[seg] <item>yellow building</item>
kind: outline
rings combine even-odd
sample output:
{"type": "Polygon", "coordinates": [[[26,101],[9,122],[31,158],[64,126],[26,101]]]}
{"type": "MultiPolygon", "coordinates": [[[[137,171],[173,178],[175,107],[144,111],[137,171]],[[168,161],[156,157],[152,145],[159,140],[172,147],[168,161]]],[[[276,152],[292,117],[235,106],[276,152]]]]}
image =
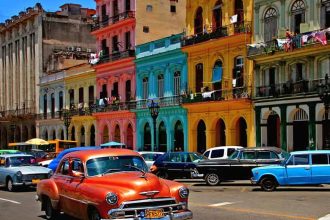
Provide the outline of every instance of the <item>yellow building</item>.
{"type": "Polygon", "coordinates": [[[92,116],[93,110],[93,105],[95,104],[96,88],[95,83],[96,79],[96,75],[95,71],[90,64],[83,63],[74,67],[69,68],[66,72],[64,80],[65,90],[65,109],[70,109],[72,116],[71,122],[68,130],[69,140],[78,140],[78,146],[95,146],[96,122],[95,118],[96,117],[92,116]]]}
{"type": "Polygon", "coordinates": [[[183,51],[187,53],[188,57],[188,81],[186,98],[183,99],[183,106],[188,110],[188,139],[189,151],[195,151],[202,152],[211,147],[223,145],[238,145],[246,147],[255,145],[254,113],[251,99],[253,78],[252,74],[253,70],[252,62],[246,59],[246,45],[251,43],[252,31],[253,1],[249,0],[229,0],[225,1],[215,0],[187,0],[187,27],[186,34],[183,44],[183,51]]]}

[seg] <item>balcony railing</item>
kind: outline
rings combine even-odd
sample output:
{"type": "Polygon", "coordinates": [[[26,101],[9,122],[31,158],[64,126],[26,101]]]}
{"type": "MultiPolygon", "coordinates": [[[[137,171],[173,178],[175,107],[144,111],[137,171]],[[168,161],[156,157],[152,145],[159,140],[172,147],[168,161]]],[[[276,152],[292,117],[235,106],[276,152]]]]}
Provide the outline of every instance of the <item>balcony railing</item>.
{"type": "MultiPolygon", "coordinates": [[[[302,35],[306,35],[310,36],[310,32],[307,33],[302,33],[295,36],[290,40],[288,39],[275,39],[267,42],[250,45],[248,47],[248,57],[261,55],[264,54],[275,54],[276,52],[280,52],[284,51],[289,52],[293,51],[297,49],[304,48],[313,45],[322,43],[314,37],[309,37],[307,42],[306,42],[302,44],[302,35]],[[283,41],[284,42],[279,42],[279,40],[283,41]]],[[[330,39],[330,34],[329,35],[326,31],[326,40],[329,41],[330,39]]]]}
{"type": "Polygon", "coordinates": [[[42,120],[57,119],[61,119],[62,115],[62,112],[60,111],[56,111],[58,112],[54,112],[42,113],[37,115],[37,120],[42,120]]]}
{"type": "Polygon", "coordinates": [[[294,82],[289,81],[285,83],[282,83],[271,85],[260,86],[256,87],[256,92],[255,96],[256,98],[263,97],[274,97],[287,96],[291,96],[298,95],[304,93],[317,93],[317,89],[320,84],[324,83],[324,79],[317,79],[309,81],[307,80],[302,80],[294,82]]]}
{"type": "Polygon", "coordinates": [[[22,109],[10,110],[0,111],[0,120],[7,120],[9,118],[15,118],[30,119],[34,119],[36,114],[34,108],[24,108],[22,109]]]}
{"type": "Polygon", "coordinates": [[[109,18],[110,17],[106,16],[101,20],[103,21],[96,21],[94,25],[92,27],[92,31],[95,31],[101,28],[106,27],[110,25],[114,24],[120,21],[132,18],[135,18],[135,12],[133,11],[127,11],[122,13],[121,13],[109,18]]]}
{"type": "Polygon", "coordinates": [[[228,36],[235,34],[244,33],[251,33],[252,29],[251,28],[251,22],[244,22],[246,23],[242,23],[232,24],[227,26],[223,26],[210,31],[210,32],[207,31],[193,35],[185,37],[182,42],[182,46],[188,46],[208,41],[212,39],[216,39],[228,36]]]}
{"type": "Polygon", "coordinates": [[[99,64],[103,63],[110,62],[125,58],[130,57],[135,57],[135,50],[125,50],[127,51],[116,52],[108,55],[106,54],[101,57],[98,63],[99,64]]]}
{"type": "MultiPolygon", "coordinates": [[[[182,103],[182,96],[178,95],[177,96],[165,97],[158,98],[159,101],[158,105],[162,108],[163,107],[167,107],[180,106],[182,103]]],[[[136,101],[136,109],[146,109],[148,108],[148,104],[149,100],[148,99],[144,99],[142,100],[136,101]]]]}

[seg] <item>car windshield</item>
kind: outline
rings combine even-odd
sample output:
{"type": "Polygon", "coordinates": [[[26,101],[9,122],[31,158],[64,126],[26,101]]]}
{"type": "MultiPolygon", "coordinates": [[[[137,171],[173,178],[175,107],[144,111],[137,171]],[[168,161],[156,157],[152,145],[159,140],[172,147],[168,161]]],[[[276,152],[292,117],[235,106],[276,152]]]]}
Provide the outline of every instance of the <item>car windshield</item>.
{"type": "Polygon", "coordinates": [[[238,155],[239,155],[239,151],[237,150],[229,156],[229,159],[237,159],[238,155]]]}
{"type": "Polygon", "coordinates": [[[87,170],[87,175],[90,176],[102,175],[110,173],[121,172],[138,171],[140,170],[144,172],[148,172],[148,168],[144,161],[141,157],[135,156],[106,156],[108,157],[103,157],[95,158],[88,160],[86,164],[87,170]]]}
{"type": "Polygon", "coordinates": [[[290,156],[290,154],[284,151],[280,153],[281,158],[284,158],[286,161],[290,156]]]}
{"type": "Polygon", "coordinates": [[[8,161],[8,166],[24,166],[35,165],[36,163],[36,161],[34,157],[30,156],[18,156],[14,157],[10,157],[8,161]]]}
{"type": "Polygon", "coordinates": [[[208,159],[207,157],[199,153],[190,153],[190,157],[192,162],[199,162],[200,160],[204,160],[208,159]]]}

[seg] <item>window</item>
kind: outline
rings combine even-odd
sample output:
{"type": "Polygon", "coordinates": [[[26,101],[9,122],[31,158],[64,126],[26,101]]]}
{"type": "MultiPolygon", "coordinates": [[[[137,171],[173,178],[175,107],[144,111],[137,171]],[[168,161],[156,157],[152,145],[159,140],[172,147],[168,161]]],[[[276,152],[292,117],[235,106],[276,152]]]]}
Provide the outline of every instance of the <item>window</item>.
{"type": "Polygon", "coordinates": [[[242,87],[244,85],[243,74],[244,58],[241,56],[237,57],[236,57],[234,62],[235,64],[233,71],[233,87],[242,87]]]}
{"type": "Polygon", "coordinates": [[[205,151],[203,155],[208,158],[210,153],[210,151],[206,151],[206,153],[205,151]]]}
{"type": "Polygon", "coordinates": [[[278,159],[278,156],[276,155],[277,154],[271,151],[259,151],[257,154],[257,159],[278,159]]]}
{"type": "Polygon", "coordinates": [[[314,165],[318,165],[329,164],[328,155],[326,154],[312,154],[312,164],[314,165]]]}
{"type": "Polygon", "coordinates": [[[170,156],[170,162],[181,162],[181,155],[178,153],[172,153],[170,156]]]}
{"type": "Polygon", "coordinates": [[[193,34],[199,34],[203,32],[203,9],[200,7],[199,7],[196,12],[194,23],[194,29],[195,33],[193,34]]]}
{"type": "Polygon", "coordinates": [[[272,37],[277,37],[277,11],[273,8],[269,8],[266,12],[264,18],[264,41],[267,42],[272,40],[274,38],[272,37]]]}
{"type": "Polygon", "coordinates": [[[112,39],[112,53],[119,52],[119,46],[118,48],[119,43],[118,40],[118,36],[113,36],[112,39]]]}
{"type": "Polygon", "coordinates": [[[235,148],[228,148],[227,151],[227,156],[231,156],[236,150],[235,148]]]}
{"type": "Polygon", "coordinates": [[[128,50],[131,48],[131,44],[130,41],[131,35],[129,31],[125,33],[125,49],[128,50]]]}
{"type": "Polygon", "coordinates": [[[77,159],[76,159],[72,161],[72,171],[82,172],[83,174],[84,170],[83,165],[81,161],[77,159]]]}
{"type": "Polygon", "coordinates": [[[254,151],[244,151],[243,150],[241,159],[247,159],[251,160],[252,159],[256,159],[256,156],[254,151]]]}
{"type": "Polygon", "coordinates": [[[148,97],[148,79],[146,76],[143,80],[143,99],[147,99],[148,97]]]}
{"type": "Polygon", "coordinates": [[[300,33],[300,25],[301,23],[305,23],[305,4],[303,0],[298,0],[294,2],[291,8],[291,27],[294,32],[298,34],[300,33]]]}
{"type": "Polygon", "coordinates": [[[213,21],[212,23],[213,27],[213,31],[214,31],[221,27],[222,25],[222,1],[218,0],[215,5],[213,9],[213,21]]]}
{"type": "Polygon", "coordinates": [[[83,103],[84,101],[84,88],[82,87],[80,88],[79,89],[79,103],[83,103]]]}
{"type": "Polygon", "coordinates": [[[203,65],[204,64],[200,63],[195,66],[196,76],[196,82],[195,80],[196,86],[195,84],[196,88],[196,92],[200,92],[202,91],[203,83],[203,65]]]}
{"type": "Polygon", "coordinates": [[[297,165],[308,165],[309,163],[309,155],[295,155],[294,158],[294,164],[297,165]]]}
{"type": "Polygon", "coordinates": [[[152,8],[153,10],[152,5],[147,5],[146,8],[147,13],[148,12],[152,12],[152,8]]]}
{"type": "Polygon", "coordinates": [[[145,33],[149,33],[149,26],[143,26],[143,32],[145,33]]]}
{"type": "Polygon", "coordinates": [[[176,13],[176,6],[175,5],[171,5],[170,8],[170,12],[172,13],[176,13]]]}
{"type": "Polygon", "coordinates": [[[180,82],[181,84],[180,75],[181,75],[179,71],[176,71],[174,74],[174,95],[176,96],[180,95],[180,82]]]}
{"type": "Polygon", "coordinates": [[[330,27],[330,0],[322,0],[321,11],[321,28],[326,28],[330,27]]]}
{"type": "Polygon", "coordinates": [[[68,175],[69,173],[69,162],[70,161],[67,160],[63,161],[60,167],[59,172],[60,173],[63,175],[68,175]]]}
{"type": "Polygon", "coordinates": [[[130,11],[131,10],[131,6],[130,1],[132,0],[126,0],[125,3],[125,7],[126,11],[130,11]]]}
{"type": "Polygon", "coordinates": [[[224,149],[220,149],[216,150],[212,150],[211,154],[211,158],[217,158],[225,156],[224,155],[224,149]]]}
{"type": "Polygon", "coordinates": [[[164,75],[162,74],[160,75],[158,75],[158,97],[163,97],[164,95],[164,75]]]}

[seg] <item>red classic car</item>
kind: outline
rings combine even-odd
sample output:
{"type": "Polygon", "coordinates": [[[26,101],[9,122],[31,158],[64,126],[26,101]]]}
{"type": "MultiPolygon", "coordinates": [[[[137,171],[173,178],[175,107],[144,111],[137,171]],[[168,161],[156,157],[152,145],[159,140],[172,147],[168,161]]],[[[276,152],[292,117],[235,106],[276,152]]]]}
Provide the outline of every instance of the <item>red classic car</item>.
{"type": "Polygon", "coordinates": [[[37,198],[41,203],[41,208],[45,213],[47,219],[54,219],[61,212],[62,212],[80,219],[88,219],[92,220],[103,219],[128,219],[135,220],[150,219],[154,218],[159,219],[192,219],[192,213],[188,208],[188,201],[189,189],[182,184],[159,178],[155,175],[147,172],[148,168],[140,154],[131,150],[121,149],[104,149],[102,150],[95,150],[79,151],[67,154],[61,161],[54,175],[49,179],[41,181],[37,187],[37,198]]]}

